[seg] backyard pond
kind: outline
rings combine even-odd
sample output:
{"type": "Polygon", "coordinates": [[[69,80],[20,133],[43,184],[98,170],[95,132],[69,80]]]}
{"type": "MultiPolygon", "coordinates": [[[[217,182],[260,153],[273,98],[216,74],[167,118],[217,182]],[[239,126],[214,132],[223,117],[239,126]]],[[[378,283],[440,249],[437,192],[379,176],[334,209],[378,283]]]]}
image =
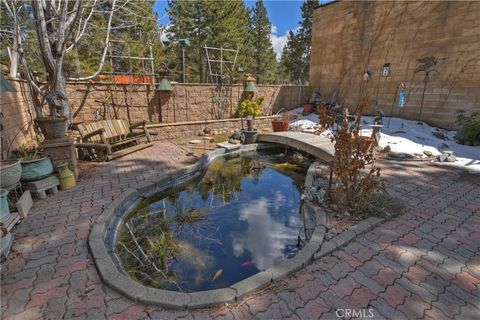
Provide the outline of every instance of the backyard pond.
{"type": "Polygon", "coordinates": [[[142,200],[128,215],[120,229],[116,247],[117,255],[123,268],[134,280],[151,287],[186,292],[224,288],[292,257],[301,249],[315,225],[314,218],[301,215],[301,191],[308,166],[311,160],[295,152],[282,153],[278,149],[234,156],[216,158],[198,178],[173,188],[167,189],[142,200]]]}

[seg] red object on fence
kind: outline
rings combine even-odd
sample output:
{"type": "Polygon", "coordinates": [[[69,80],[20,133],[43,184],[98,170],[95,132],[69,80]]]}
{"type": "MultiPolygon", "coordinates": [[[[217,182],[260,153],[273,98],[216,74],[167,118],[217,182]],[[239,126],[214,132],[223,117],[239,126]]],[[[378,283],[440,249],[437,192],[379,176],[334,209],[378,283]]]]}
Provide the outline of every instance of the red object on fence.
{"type": "Polygon", "coordinates": [[[150,76],[134,75],[99,75],[98,78],[99,80],[104,81],[114,82],[118,84],[140,83],[147,83],[151,84],[152,82],[152,77],[150,76]]]}

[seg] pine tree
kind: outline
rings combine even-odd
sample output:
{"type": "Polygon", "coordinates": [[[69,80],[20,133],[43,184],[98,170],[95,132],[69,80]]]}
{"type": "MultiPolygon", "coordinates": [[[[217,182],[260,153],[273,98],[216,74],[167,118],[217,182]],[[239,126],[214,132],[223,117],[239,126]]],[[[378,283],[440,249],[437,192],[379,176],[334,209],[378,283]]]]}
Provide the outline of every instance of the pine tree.
{"type": "Polygon", "coordinates": [[[283,76],[294,82],[299,81],[303,83],[308,82],[309,72],[311,40],[311,35],[313,23],[313,14],[314,10],[319,4],[319,0],[307,0],[301,5],[302,17],[302,21],[299,22],[300,26],[299,30],[296,34],[290,31],[288,37],[287,43],[282,53],[281,62],[284,72],[283,76]]]}
{"type": "MultiPolygon", "coordinates": [[[[247,42],[248,26],[248,12],[242,0],[221,1],[211,0],[198,1],[170,0],[168,9],[171,24],[169,29],[170,51],[177,54],[178,58],[169,65],[180,75],[182,70],[181,59],[181,50],[178,46],[178,39],[188,38],[192,46],[186,49],[186,70],[188,82],[208,82],[208,68],[204,46],[215,47],[221,47],[231,49],[240,49],[236,64],[246,66],[249,62],[247,42]]],[[[235,70],[230,70],[230,73],[236,74],[235,70]]]]}
{"type": "Polygon", "coordinates": [[[256,77],[258,83],[272,82],[276,76],[276,70],[277,66],[275,53],[273,49],[270,37],[271,29],[271,23],[267,16],[267,11],[262,0],[258,0],[250,13],[250,21],[249,26],[250,30],[249,34],[251,37],[250,41],[251,51],[253,54],[253,64],[250,69],[252,74],[256,77]]]}

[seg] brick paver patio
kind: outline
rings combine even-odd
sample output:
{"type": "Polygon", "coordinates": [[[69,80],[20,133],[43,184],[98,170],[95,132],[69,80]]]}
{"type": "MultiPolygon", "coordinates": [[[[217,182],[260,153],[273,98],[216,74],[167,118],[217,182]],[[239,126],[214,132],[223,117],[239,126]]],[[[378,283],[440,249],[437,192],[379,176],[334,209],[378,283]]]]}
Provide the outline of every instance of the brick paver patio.
{"type": "Polygon", "coordinates": [[[173,311],[136,304],[102,285],[89,253],[86,240],[92,223],[101,212],[103,207],[128,187],[136,185],[192,162],[186,151],[170,143],[156,143],[155,146],[105,164],[97,165],[95,171],[80,181],[78,187],[36,202],[28,217],[15,228],[16,239],[7,262],[2,265],[1,308],[2,319],[206,319],[214,318],[231,319],[337,319],[351,309],[368,318],[370,309],[376,319],[480,319],[480,177],[460,170],[416,162],[380,162],[388,186],[398,192],[408,202],[408,213],[383,224],[360,237],[332,255],[324,257],[286,279],[256,294],[234,304],[215,309],[188,311],[173,311]]]}

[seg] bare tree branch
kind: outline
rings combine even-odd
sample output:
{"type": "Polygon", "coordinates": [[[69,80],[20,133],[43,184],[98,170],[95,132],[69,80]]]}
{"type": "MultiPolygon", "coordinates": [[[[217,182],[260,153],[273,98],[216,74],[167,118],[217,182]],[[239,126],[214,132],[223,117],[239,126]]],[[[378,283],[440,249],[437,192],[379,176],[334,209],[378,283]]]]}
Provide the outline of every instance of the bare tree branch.
{"type": "Polygon", "coordinates": [[[90,76],[77,78],[67,78],[67,80],[72,81],[83,81],[91,79],[99,75],[103,68],[105,62],[106,54],[107,54],[109,45],[111,28],[114,10],[115,10],[116,0],[113,0],[109,18],[107,25],[105,42],[103,51],[101,59],[99,63],[99,66],[96,72],[90,76]]]}

